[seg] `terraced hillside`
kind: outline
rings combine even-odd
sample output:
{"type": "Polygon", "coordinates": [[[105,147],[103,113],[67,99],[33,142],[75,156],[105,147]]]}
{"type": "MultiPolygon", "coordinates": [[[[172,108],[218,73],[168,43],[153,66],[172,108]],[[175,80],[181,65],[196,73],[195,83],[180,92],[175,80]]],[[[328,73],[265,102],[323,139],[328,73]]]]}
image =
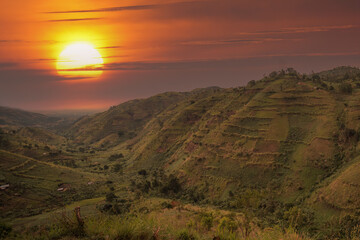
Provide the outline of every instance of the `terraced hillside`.
{"type": "Polygon", "coordinates": [[[67,135],[78,143],[93,144],[94,146],[115,145],[122,141],[135,137],[145,124],[160,112],[164,110],[170,106],[179,102],[190,96],[198,94],[207,94],[207,92],[211,92],[214,88],[207,88],[209,89],[198,90],[188,93],[179,93],[171,92],[157,95],[146,99],[134,100],[112,107],[108,111],[92,116],[83,117],[79,120],[67,131],[67,135]]]}
{"type": "MultiPolygon", "coordinates": [[[[79,119],[61,136],[38,127],[21,127],[7,126],[0,134],[0,180],[2,184],[10,183],[13,187],[1,192],[1,208],[3,217],[11,218],[31,215],[79,200],[90,201],[102,211],[120,214],[129,210],[131,204],[159,197],[163,199],[177,199],[169,205],[183,201],[242,213],[261,227],[273,226],[292,227],[317,236],[346,236],[341,232],[342,216],[349,224],[349,215],[359,208],[360,138],[360,70],[356,68],[342,67],[312,75],[301,74],[292,69],[272,73],[258,81],[250,81],[247,86],[225,89],[214,87],[196,90],[186,93],[163,93],[147,99],[135,100],[112,107],[108,111],[79,119]],[[12,211],[14,206],[25,206],[23,211],[12,211]],[[333,227],[333,218],[339,218],[337,227],[333,227]],[[336,234],[325,231],[339,229],[336,234]],[[57,188],[66,188],[64,193],[57,188]]],[[[146,210],[132,206],[136,213],[146,210]]]]}
{"type": "MultiPolygon", "coordinates": [[[[191,95],[177,99],[175,104],[170,104],[165,108],[159,109],[143,121],[140,128],[136,128],[134,136],[120,140],[108,151],[126,154],[126,166],[130,172],[142,169],[153,172],[159,168],[178,175],[185,185],[205,194],[205,198],[215,201],[230,201],[229,193],[239,195],[249,189],[265,192],[265,195],[283,203],[302,203],[330,180],[329,176],[335,176],[345,166],[357,156],[359,117],[358,101],[360,97],[359,84],[360,78],[359,69],[343,67],[312,75],[301,75],[292,69],[273,73],[258,82],[251,82],[245,87],[226,89],[213,89],[205,94],[191,95]]],[[[86,120],[92,127],[94,122],[102,122],[103,125],[113,123],[113,119],[109,120],[99,117],[114,114],[112,109],[107,112],[86,120]]],[[[85,133],[77,136],[77,131],[72,131],[75,137],[92,136],[85,133]]],[[[124,121],[119,119],[119,125],[127,126],[128,119],[124,121]]],[[[108,131],[117,131],[117,127],[109,127],[108,131]]],[[[322,204],[320,199],[330,199],[325,197],[318,197],[318,203],[322,204]]],[[[120,110],[130,103],[116,107],[120,110]]],[[[353,203],[352,209],[360,207],[353,203]]],[[[153,98],[144,101],[153,102],[153,98]]],[[[128,129],[135,129],[130,125],[128,129]]]]}
{"type": "Polygon", "coordinates": [[[5,184],[10,184],[9,188],[4,191],[0,191],[0,200],[1,218],[18,217],[29,216],[60,207],[74,200],[74,196],[78,200],[94,197],[99,194],[98,190],[102,177],[95,174],[87,173],[80,170],[58,165],[48,162],[41,161],[18,154],[12,153],[4,150],[0,150],[0,185],[5,184]],[[88,182],[97,183],[89,185],[88,182]]]}

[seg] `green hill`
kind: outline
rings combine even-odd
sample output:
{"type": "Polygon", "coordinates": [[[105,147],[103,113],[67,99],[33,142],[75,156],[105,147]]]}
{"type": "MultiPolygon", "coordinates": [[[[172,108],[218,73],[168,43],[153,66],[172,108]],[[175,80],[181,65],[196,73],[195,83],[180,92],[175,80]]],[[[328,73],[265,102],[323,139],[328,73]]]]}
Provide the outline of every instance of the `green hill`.
{"type": "Polygon", "coordinates": [[[250,83],[245,87],[226,89],[214,88],[188,93],[171,93],[161,94],[147,99],[131,101],[112,108],[106,112],[82,119],[73,125],[69,133],[77,142],[112,147],[108,152],[122,152],[126,153],[128,171],[163,169],[180,177],[187,186],[197,187],[205,192],[206,196],[219,201],[228,200],[228,191],[238,194],[247,189],[256,189],[268,192],[281,202],[288,203],[300,203],[310,196],[316,186],[333,174],[344,164],[356,156],[358,121],[358,101],[360,92],[356,85],[360,81],[359,68],[341,67],[333,70],[307,76],[298,73],[292,69],[273,73],[259,81],[250,83]],[[343,91],[343,84],[350,84],[351,93],[343,91]],[[204,185],[210,186],[206,191],[204,185]]]}
{"type": "MultiPolygon", "coordinates": [[[[37,127],[6,129],[5,137],[11,142],[0,152],[2,159],[1,174],[12,181],[34,187],[34,192],[55,198],[61,193],[54,191],[58,182],[71,184],[76,190],[67,196],[67,203],[84,199],[104,196],[107,192],[108,211],[121,212],[127,201],[141,205],[141,201],[158,197],[226,210],[244,214],[258,227],[276,226],[304,231],[320,239],[345,236],[342,219],[349,225],[357,217],[350,215],[360,208],[359,196],[360,146],[360,69],[350,67],[340,67],[330,70],[308,75],[298,73],[292,68],[271,73],[258,81],[250,81],[247,86],[225,89],[214,87],[183,93],[164,93],[146,99],[134,100],[112,107],[107,111],[79,119],[60,136],[37,127]],[[106,182],[106,188],[85,186],[87,181],[106,182]],[[29,149],[30,143],[36,143],[37,147],[29,149]]],[[[133,213],[150,210],[141,210],[134,208],[133,213]]]]}
{"type": "Polygon", "coordinates": [[[91,116],[87,116],[80,119],[68,130],[66,135],[78,143],[92,144],[96,146],[113,146],[125,140],[135,137],[140,130],[155,116],[169,107],[175,105],[190,96],[197,95],[205,95],[217,88],[207,88],[209,89],[198,90],[188,93],[182,93],[170,92],[161,94],[145,99],[133,100],[116,106],[112,106],[108,111],[91,116]]]}
{"type": "Polygon", "coordinates": [[[76,195],[78,200],[85,199],[93,197],[97,195],[98,184],[88,185],[88,182],[102,181],[103,177],[76,169],[71,168],[54,164],[50,162],[42,161],[32,158],[2,150],[0,150],[0,185],[9,184],[9,188],[0,192],[0,196],[1,202],[0,206],[1,212],[1,218],[9,218],[30,216],[51,210],[62,206],[73,201],[76,195]],[[57,189],[63,188],[61,191],[57,189]]]}

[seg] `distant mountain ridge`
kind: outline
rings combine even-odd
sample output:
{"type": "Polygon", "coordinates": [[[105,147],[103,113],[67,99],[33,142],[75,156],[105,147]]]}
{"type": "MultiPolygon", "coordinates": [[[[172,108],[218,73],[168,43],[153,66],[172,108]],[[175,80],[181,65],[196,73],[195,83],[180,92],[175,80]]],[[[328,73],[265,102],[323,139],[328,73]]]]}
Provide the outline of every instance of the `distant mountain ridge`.
{"type": "Polygon", "coordinates": [[[27,126],[45,126],[49,124],[53,123],[59,120],[59,118],[49,117],[45,115],[37,113],[35,113],[23,110],[0,106],[0,125],[6,125],[27,126]]]}

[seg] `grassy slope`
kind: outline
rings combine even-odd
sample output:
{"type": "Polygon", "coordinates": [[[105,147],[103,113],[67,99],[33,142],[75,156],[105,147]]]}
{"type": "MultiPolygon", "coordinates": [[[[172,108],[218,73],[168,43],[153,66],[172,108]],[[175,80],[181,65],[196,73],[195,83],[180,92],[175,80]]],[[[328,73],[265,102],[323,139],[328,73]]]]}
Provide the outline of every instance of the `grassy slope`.
{"type": "Polygon", "coordinates": [[[97,114],[94,116],[84,117],[75,123],[72,128],[68,131],[68,135],[73,137],[76,142],[88,144],[95,144],[95,146],[108,145],[113,145],[129,138],[134,137],[139,129],[156,114],[171,105],[185,98],[189,93],[163,93],[165,94],[160,94],[147,99],[143,99],[130,101],[117,106],[111,107],[108,111],[97,114]]]}
{"type": "Polygon", "coordinates": [[[192,105],[190,102],[178,106],[171,111],[165,111],[147,125],[138,142],[134,146],[130,159],[137,168],[150,168],[156,166],[163,166],[170,171],[180,171],[192,184],[208,180],[215,186],[214,192],[221,194],[216,188],[227,189],[242,186],[266,186],[281,175],[285,184],[280,190],[294,199],[298,193],[300,187],[302,192],[310,190],[317,178],[309,179],[309,176],[323,174],[315,164],[320,164],[331,156],[333,148],[331,141],[331,135],[334,129],[334,113],[335,103],[328,92],[320,90],[315,90],[311,84],[298,84],[294,79],[287,78],[269,82],[262,82],[247,90],[239,89],[220,90],[211,96],[196,101],[192,105]],[[324,156],[316,156],[321,151],[324,156]],[[161,126],[157,123],[164,120],[161,126]]]}
{"type": "Polygon", "coordinates": [[[1,196],[1,217],[4,218],[37,214],[62,205],[72,201],[73,196],[77,196],[77,198],[86,198],[94,196],[98,190],[98,184],[88,185],[88,181],[97,182],[101,181],[103,177],[96,174],[87,173],[80,170],[41,161],[18,154],[12,153],[0,149],[0,163],[1,167],[0,174],[2,178],[1,182],[10,184],[10,188],[0,192],[1,196]],[[70,189],[65,192],[58,192],[59,184],[70,184],[70,189]]]}
{"type": "MultiPolygon", "coordinates": [[[[241,193],[244,189],[253,188],[262,189],[284,203],[305,204],[312,208],[321,206],[329,213],[343,209],[355,209],[360,207],[360,203],[356,199],[359,194],[356,180],[343,179],[348,172],[341,174],[346,165],[352,172],[351,176],[356,176],[357,165],[349,166],[350,162],[357,163],[357,149],[353,142],[342,142],[335,135],[340,131],[340,119],[344,118],[345,128],[358,130],[359,126],[359,112],[358,108],[359,90],[355,88],[356,77],[345,80],[340,79],[344,74],[344,69],[340,68],[327,73],[320,73],[324,76],[323,83],[334,86],[335,90],[328,90],[315,81],[309,80],[301,80],[289,75],[274,79],[269,78],[259,81],[253,86],[244,88],[220,89],[210,95],[188,99],[163,111],[147,123],[136,137],[114,148],[115,152],[126,152],[130,170],[163,168],[180,176],[187,186],[197,186],[199,191],[204,191],[209,198],[227,200],[229,191],[241,193]],[[344,81],[352,84],[354,88],[353,94],[349,95],[339,93],[339,85],[344,81]],[[338,163],[335,156],[340,150],[345,156],[338,163]],[[331,179],[338,175],[342,175],[333,184],[331,179]],[[343,198],[337,198],[337,194],[345,194],[343,198]],[[351,202],[345,203],[345,199],[351,202]],[[321,188],[325,190],[316,191],[321,188]]],[[[352,74],[356,70],[350,69],[352,74]]]]}
{"type": "Polygon", "coordinates": [[[42,127],[55,124],[56,122],[60,120],[59,118],[49,117],[42,114],[34,113],[12,108],[2,107],[0,105],[0,125],[7,125],[28,126],[42,126],[42,127]]]}

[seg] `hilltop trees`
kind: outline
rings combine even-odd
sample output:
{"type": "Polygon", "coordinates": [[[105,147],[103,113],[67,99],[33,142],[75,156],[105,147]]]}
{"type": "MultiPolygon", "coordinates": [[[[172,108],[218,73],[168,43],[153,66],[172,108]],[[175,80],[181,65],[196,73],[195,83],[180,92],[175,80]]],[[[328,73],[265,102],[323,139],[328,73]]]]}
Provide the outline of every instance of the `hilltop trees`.
{"type": "Polygon", "coordinates": [[[340,92],[344,94],[351,94],[353,89],[352,90],[352,85],[349,83],[341,83],[339,87],[340,92]]]}
{"type": "Polygon", "coordinates": [[[10,143],[4,131],[0,128],[0,148],[6,148],[10,146],[10,143]]]}

